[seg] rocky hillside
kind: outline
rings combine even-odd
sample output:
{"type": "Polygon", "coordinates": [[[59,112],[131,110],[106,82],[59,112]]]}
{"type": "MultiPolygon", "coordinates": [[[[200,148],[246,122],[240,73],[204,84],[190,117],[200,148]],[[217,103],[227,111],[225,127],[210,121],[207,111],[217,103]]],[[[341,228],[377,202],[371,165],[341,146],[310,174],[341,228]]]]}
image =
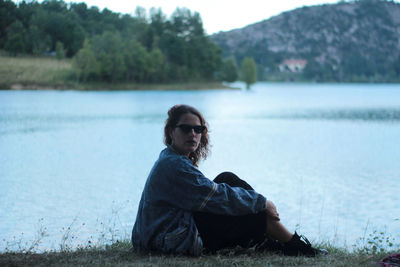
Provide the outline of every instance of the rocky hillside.
{"type": "Polygon", "coordinates": [[[306,64],[304,70],[300,70],[296,77],[320,81],[370,81],[379,82],[400,80],[400,4],[393,2],[378,0],[365,0],[352,2],[342,2],[335,4],[306,7],[287,12],[255,24],[240,29],[214,34],[211,38],[222,48],[224,56],[234,56],[239,63],[246,56],[250,56],[255,59],[266,79],[283,71],[282,62],[289,59],[299,59],[306,64]]]}

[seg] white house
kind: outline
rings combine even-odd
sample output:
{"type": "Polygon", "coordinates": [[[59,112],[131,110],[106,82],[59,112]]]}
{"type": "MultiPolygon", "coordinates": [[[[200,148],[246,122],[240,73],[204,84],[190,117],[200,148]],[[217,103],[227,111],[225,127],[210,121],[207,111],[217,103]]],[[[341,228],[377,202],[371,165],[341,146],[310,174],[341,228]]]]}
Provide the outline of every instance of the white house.
{"type": "Polygon", "coordinates": [[[285,59],[279,66],[279,70],[282,72],[296,72],[294,73],[302,72],[306,66],[307,64],[307,60],[303,59],[285,59]]]}

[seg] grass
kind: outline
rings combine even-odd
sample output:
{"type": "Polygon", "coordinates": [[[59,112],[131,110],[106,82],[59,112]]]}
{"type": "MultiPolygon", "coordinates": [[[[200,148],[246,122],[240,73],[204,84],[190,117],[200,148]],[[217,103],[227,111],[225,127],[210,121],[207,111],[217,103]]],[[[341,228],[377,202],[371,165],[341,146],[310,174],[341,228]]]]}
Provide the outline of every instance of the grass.
{"type": "Polygon", "coordinates": [[[72,66],[72,59],[67,59],[57,60],[56,58],[48,57],[34,57],[30,56],[16,57],[9,57],[0,53],[0,89],[64,89],[87,90],[176,90],[199,89],[226,89],[230,88],[219,82],[191,82],[181,83],[159,84],[140,84],[128,82],[124,83],[111,83],[99,82],[81,83],[74,79],[75,72],[72,66]]]}
{"type": "Polygon", "coordinates": [[[326,246],[331,254],[324,256],[319,256],[315,258],[297,257],[290,257],[267,253],[258,253],[250,249],[245,250],[237,249],[226,250],[214,255],[204,255],[200,257],[195,257],[151,254],[142,254],[134,253],[130,251],[131,246],[129,241],[115,243],[101,248],[82,248],[72,251],[33,253],[10,252],[0,254],[0,266],[100,266],[197,266],[334,266],[375,266],[389,252],[383,252],[371,254],[365,253],[360,250],[352,252],[330,246],[326,246]]]}
{"type": "MultiPolygon", "coordinates": [[[[8,240],[3,240],[7,245],[4,252],[0,252],[0,266],[191,266],[318,266],[376,266],[385,256],[395,253],[400,247],[394,244],[395,239],[388,232],[375,230],[369,231],[366,226],[364,237],[360,238],[351,249],[335,246],[328,242],[314,245],[329,250],[329,255],[322,255],[314,258],[300,257],[291,257],[268,253],[260,253],[251,248],[247,249],[236,248],[223,250],[213,255],[206,254],[199,257],[164,255],[154,253],[146,254],[132,253],[130,240],[127,239],[127,234],[118,230],[121,225],[118,214],[122,208],[121,203],[113,204],[111,211],[111,219],[101,225],[99,238],[96,242],[96,237],[87,240],[83,245],[76,245],[75,239],[84,225],[77,222],[76,217],[72,222],[63,232],[60,245],[58,250],[48,250],[38,253],[39,245],[48,237],[47,228],[43,226],[43,219],[39,219],[37,232],[33,241],[25,243],[24,239],[8,240]]],[[[96,229],[92,234],[96,236],[96,229]]]]}
{"type": "Polygon", "coordinates": [[[22,89],[26,87],[31,87],[35,89],[40,87],[45,88],[64,88],[70,85],[66,82],[68,73],[72,70],[72,63],[70,59],[58,60],[51,58],[19,57],[14,57],[0,56],[0,87],[6,89],[22,89]]]}
{"type": "MultiPolygon", "coordinates": [[[[215,254],[207,254],[197,257],[170,255],[165,255],[154,253],[143,254],[131,252],[131,242],[118,236],[115,223],[111,220],[110,225],[101,230],[101,235],[106,237],[98,242],[88,241],[85,245],[71,246],[69,242],[80,231],[73,227],[74,222],[65,230],[59,251],[48,251],[37,253],[37,249],[43,238],[47,237],[46,228],[41,223],[36,237],[32,244],[26,243],[26,247],[19,241],[17,252],[6,248],[5,252],[0,253],[0,266],[191,266],[312,266],[376,266],[385,256],[395,253],[395,249],[392,245],[392,237],[386,233],[374,231],[359,240],[352,250],[335,246],[329,243],[321,244],[316,244],[316,247],[323,247],[329,251],[329,255],[322,255],[314,258],[300,257],[291,257],[265,252],[256,252],[253,248],[247,249],[236,248],[222,250],[215,254]]],[[[116,209],[113,213],[114,218],[118,217],[116,209]]]]}

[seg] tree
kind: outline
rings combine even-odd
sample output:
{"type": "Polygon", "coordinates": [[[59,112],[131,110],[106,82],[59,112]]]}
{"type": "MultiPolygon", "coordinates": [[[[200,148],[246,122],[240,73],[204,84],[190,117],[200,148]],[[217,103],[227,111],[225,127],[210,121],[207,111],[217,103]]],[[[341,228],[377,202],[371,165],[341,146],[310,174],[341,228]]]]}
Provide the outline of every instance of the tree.
{"type": "Polygon", "coordinates": [[[162,53],[160,49],[157,48],[152,50],[149,56],[150,58],[150,68],[149,73],[151,82],[159,82],[163,80],[164,62],[164,58],[162,53]]]}
{"type": "Polygon", "coordinates": [[[85,81],[92,79],[96,79],[98,77],[100,70],[99,65],[93,52],[89,41],[86,39],[84,42],[83,48],[78,51],[73,60],[73,63],[74,67],[78,69],[80,80],[85,81]]]}
{"type": "Polygon", "coordinates": [[[11,53],[11,55],[15,56],[19,53],[24,53],[26,50],[26,43],[25,34],[26,32],[22,24],[19,20],[17,20],[11,25],[7,35],[7,39],[3,48],[7,51],[11,53]]]}
{"type": "Polygon", "coordinates": [[[30,41],[26,43],[28,44],[27,51],[35,55],[41,55],[47,52],[51,51],[51,37],[39,29],[36,25],[31,25],[28,30],[27,35],[27,39],[30,41]]]}
{"type": "Polygon", "coordinates": [[[96,7],[88,7],[86,3],[70,4],[63,0],[19,1],[18,5],[9,0],[0,0],[0,49],[8,50],[11,54],[25,53],[37,55],[56,52],[57,58],[74,57],[74,66],[78,70],[81,80],[150,82],[191,81],[210,81],[215,79],[217,71],[221,70],[222,65],[221,50],[205,33],[200,15],[185,8],[178,8],[169,18],[159,9],[154,8],[147,14],[145,8],[137,7],[135,15],[124,15],[105,9],[101,11],[96,7]]]}
{"type": "Polygon", "coordinates": [[[221,73],[221,78],[223,81],[230,82],[235,82],[238,78],[238,69],[235,61],[234,58],[230,57],[223,62],[221,73]]]}
{"type": "Polygon", "coordinates": [[[161,9],[151,8],[150,11],[150,18],[151,24],[150,22],[149,28],[147,32],[147,47],[152,49],[159,48],[159,40],[163,33],[167,24],[166,23],[167,20],[165,15],[162,13],[161,9]]]}
{"type": "Polygon", "coordinates": [[[400,75],[400,56],[398,56],[396,60],[392,63],[392,68],[395,74],[399,77],[400,75]]]}
{"type": "Polygon", "coordinates": [[[241,66],[241,78],[246,84],[246,88],[249,89],[251,84],[255,83],[257,80],[257,67],[255,62],[253,58],[247,57],[243,59],[241,66]]]}
{"type": "Polygon", "coordinates": [[[148,53],[144,47],[140,43],[136,41],[130,41],[125,45],[124,60],[127,69],[126,74],[126,80],[138,82],[145,82],[148,74],[149,66],[149,57],[148,53]]]}
{"type": "Polygon", "coordinates": [[[97,36],[92,40],[93,46],[93,51],[96,56],[97,61],[99,62],[101,78],[103,80],[112,82],[120,80],[126,76],[126,67],[123,56],[123,43],[119,32],[113,32],[105,31],[101,36],[97,36]]]}
{"type": "Polygon", "coordinates": [[[17,33],[12,35],[7,39],[7,40],[4,47],[6,51],[11,52],[9,53],[13,56],[15,56],[19,53],[21,53],[25,52],[25,45],[23,36],[21,33],[17,33]]]}
{"type": "Polygon", "coordinates": [[[65,58],[65,51],[63,43],[58,41],[56,44],[56,58],[60,60],[65,58]]]}
{"type": "Polygon", "coordinates": [[[6,42],[7,33],[7,29],[16,19],[16,17],[17,7],[13,1],[9,0],[0,0],[0,47],[3,47],[5,42],[6,42]]]}

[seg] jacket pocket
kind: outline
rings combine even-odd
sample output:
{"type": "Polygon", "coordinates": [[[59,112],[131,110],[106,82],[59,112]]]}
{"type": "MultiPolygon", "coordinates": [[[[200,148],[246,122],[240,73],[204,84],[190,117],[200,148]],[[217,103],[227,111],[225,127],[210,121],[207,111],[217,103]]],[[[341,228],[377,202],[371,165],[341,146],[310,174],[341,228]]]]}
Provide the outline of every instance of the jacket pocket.
{"type": "Polygon", "coordinates": [[[164,240],[164,248],[166,252],[173,253],[180,253],[182,248],[179,248],[182,244],[185,239],[187,235],[188,230],[187,226],[182,228],[178,228],[175,230],[171,232],[166,234],[164,240]]]}

